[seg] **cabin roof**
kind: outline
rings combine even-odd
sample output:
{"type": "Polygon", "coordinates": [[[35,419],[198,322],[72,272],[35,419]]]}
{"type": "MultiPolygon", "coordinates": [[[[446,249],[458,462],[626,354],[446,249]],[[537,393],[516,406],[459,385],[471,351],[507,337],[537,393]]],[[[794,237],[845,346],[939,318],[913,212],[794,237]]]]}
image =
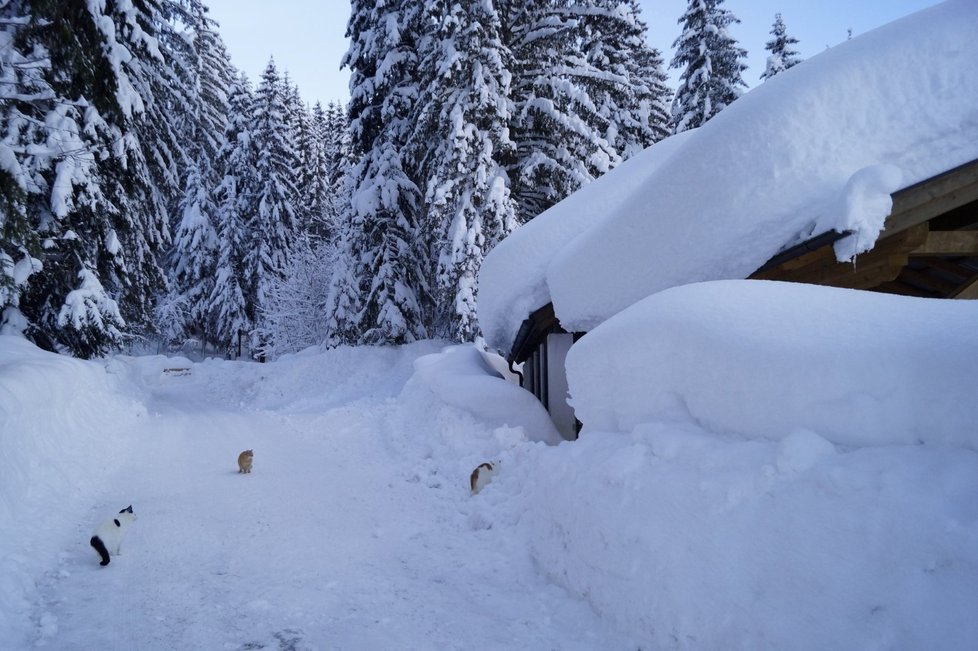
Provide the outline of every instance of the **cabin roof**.
{"type": "Polygon", "coordinates": [[[803,253],[764,269],[767,278],[787,273],[790,266],[809,266],[806,275],[855,256],[855,268],[868,278],[868,251],[887,259],[878,266],[897,269],[895,257],[906,255],[907,263],[891,281],[875,275],[873,288],[925,295],[961,295],[974,261],[970,255],[955,255],[970,244],[973,208],[967,194],[978,157],[978,122],[975,117],[978,58],[978,4],[964,0],[952,0],[833,47],[755,88],[696,131],[665,140],[592,183],[516,231],[487,256],[480,273],[479,316],[488,344],[509,351],[527,315],[552,302],[555,318],[567,331],[586,331],[642,298],[669,287],[705,280],[750,277],[778,254],[803,253]],[[797,244],[817,248],[826,259],[806,264],[816,254],[797,244]],[[827,248],[823,246],[833,233],[849,233],[827,248]],[[942,190],[951,181],[961,187],[942,190]]]}

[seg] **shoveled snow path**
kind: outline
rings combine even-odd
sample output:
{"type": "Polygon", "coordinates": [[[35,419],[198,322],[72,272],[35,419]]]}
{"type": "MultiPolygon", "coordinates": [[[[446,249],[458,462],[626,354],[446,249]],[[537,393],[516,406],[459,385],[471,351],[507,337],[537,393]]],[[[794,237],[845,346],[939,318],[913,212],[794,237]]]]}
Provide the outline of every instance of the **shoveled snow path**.
{"type": "Polygon", "coordinates": [[[288,649],[615,649],[628,645],[583,603],[537,574],[522,542],[503,527],[482,528],[471,525],[472,497],[453,481],[433,476],[408,481],[389,439],[395,396],[406,377],[380,378],[373,395],[354,390],[319,404],[282,403],[269,410],[269,400],[254,400],[264,379],[257,365],[195,365],[192,374],[147,383],[148,423],[133,434],[131,461],[105,482],[109,489],[47,575],[35,616],[35,647],[63,650],[288,649]],[[91,522],[132,502],[138,517],[118,557],[101,569],[87,542],[91,522]],[[254,473],[237,474],[235,456],[244,448],[255,449],[254,473]]]}

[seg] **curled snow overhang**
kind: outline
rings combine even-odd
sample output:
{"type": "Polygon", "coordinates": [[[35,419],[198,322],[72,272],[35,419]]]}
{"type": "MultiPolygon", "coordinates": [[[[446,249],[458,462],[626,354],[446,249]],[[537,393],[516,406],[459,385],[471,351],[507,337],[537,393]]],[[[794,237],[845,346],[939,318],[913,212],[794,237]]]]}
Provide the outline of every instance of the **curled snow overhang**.
{"type": "Polygon", "coordinates": [[[781,252],[773,257],[749,277],[757,279],[779,280],[876,291],[929,298],[978,298],[978,158],[900,190],[892,194],[892,210],[872,248],[848,261],[838,262],[849,246],[845,241],[846,233],[828,232],[781,252]]]}

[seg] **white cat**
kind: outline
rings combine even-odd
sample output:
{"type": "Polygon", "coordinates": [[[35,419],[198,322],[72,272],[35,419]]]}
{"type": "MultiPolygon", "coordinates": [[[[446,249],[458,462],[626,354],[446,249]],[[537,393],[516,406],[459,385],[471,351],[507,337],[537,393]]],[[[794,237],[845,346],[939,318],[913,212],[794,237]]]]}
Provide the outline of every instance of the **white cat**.
{"type": "Polygon", "coordinates": [[[100,565],[105,566],[110,563],[110,552],[115,555],[119,555],[121,543],[129,524],[134,521],[136,518],[131,505],[121,510],[117,516],[107,519],[101,523],[90,540],[90,544],[97,552],[102,559],[100,565]]]}

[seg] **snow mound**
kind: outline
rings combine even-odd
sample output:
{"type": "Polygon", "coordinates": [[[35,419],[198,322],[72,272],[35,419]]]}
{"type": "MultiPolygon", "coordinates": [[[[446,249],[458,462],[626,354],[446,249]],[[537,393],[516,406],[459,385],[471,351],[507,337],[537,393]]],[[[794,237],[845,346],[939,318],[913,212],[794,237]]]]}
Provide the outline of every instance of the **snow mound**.
{"type": "Polygon", "coordinates": [[[779,440],[804,428],[838,445],[861,446],[932,444],[978,449],[978,408],[972,380],[978,345],[973,329],[978,319],[978,302],[923,299],[798,284],[762,281],[718,281],[677,287],[652,296],[610,319],[580,340],[568,354],[567,367],[573,405],[586,430],[628,431],[645,422],[691,420],[711,430],[779,440]]]}
{"type": "Polygon", "coordinates": [[[440,353],[422,357],[416,360],[413,381],[425,385],[443,402],[471,414],[479,420],[498,428],[521,428],[525,433],[527,440],[556,444],[562,440],[547,412],[534,396],[517,385],[503,379],[490,365],[479,350],[474,345],[460,345],[447,348],[440,353]]]}
{"type": "Polygon", "coordinates": [[[652,424],[618,436],[594,431],[572,445],[558,446],[536,457],[519,495],[529,505],[520,522],[537,565],[557,583],[588,600],[596,610],[635,637],[636,647],[651,649],[717,649],[821,651],[825,649],[973,649],[978,641],[978,555],[978,453],[956,449],[923,446],[866,448],[835,454],[826,440],[798,431],[779,442],[733,439],[708,433],[690,424],[652,424]]]}
{"type": "MultiPolygon", "coordinates": [[[[101,363],[81,361],[42,351],[20,336],[0,335],[0,532],[0,631],[16,630],[26,624],[34,590],[35,578],[58,551],[58,541],[75,530],[74,514],[87,511],[94,496],[101,490],[103,477],[112,470],[128,445],[125,433],[147,414],[144,407],[126,396],[117,377],[101,363]]],[[[87,522],[82,533],[88,534],[87,522]]]]}

